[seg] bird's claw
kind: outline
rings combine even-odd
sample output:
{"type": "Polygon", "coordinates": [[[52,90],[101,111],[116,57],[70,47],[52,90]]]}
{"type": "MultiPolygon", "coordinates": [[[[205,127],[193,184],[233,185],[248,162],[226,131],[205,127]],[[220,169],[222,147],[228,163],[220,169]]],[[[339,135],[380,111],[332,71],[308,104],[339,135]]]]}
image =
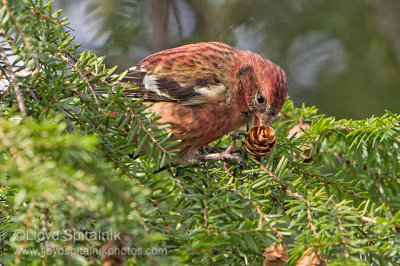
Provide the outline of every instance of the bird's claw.
{"type": "Polygon", "coordinates": [[[231,136],[232,140],[230,144],[226,150],[224,152],[218,153],[202,154],[198,155],[198,159],[203,161],[210,160],[219,160],[223,161],[224,165],[224,169],[227,173],[231,174],[228,169],[227,163],[228,159],[230,161],[235,161],[242,166],[245,165],[245,160],[239,156],[237,155],[232,154],[241,150],[239,149],[235,149],[236,140],[241,137],[244,133],[232,133],[231,136]]]}

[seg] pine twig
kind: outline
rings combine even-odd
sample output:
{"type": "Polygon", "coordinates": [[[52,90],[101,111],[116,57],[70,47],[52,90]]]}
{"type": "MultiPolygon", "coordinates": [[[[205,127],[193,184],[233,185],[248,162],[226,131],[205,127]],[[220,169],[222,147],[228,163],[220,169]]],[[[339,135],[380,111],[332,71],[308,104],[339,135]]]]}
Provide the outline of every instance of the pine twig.
{"type": "Polygon", "coordinates": [[[99,106],[100,104],[94,88],[92,84],[90,83],[88,79],[80,70],[72,61],[71,59],[70,59],[66,56],[60,53],[59,52],[59,56],[69,65],[76,71],[78,72],[81,77],[87,84],[92,94],[94,100],[98,107],[99,108],[100,108],[99,106]]]}
{"type": "Polygon", "coordinates": [[[277,183],[280,184],[280,188],[288,195],[297,199],[302,200],[304,199],[304,197],[298,193],[292,192],[280,179],[280,178],[273,173],[267,169],[266,168],[264,165],[260,165],[260,169],[267,173],[268,175],[272,176],[277,183]]]}
{"type": "Polygon", "coordinates": [[[353,196],[359,198],[357,199],[362,199],[362,197],[358,194],[355,192],[351,190],[349,190],[342,186],[334,183],[321,176],[317,175],[294,166],[290,166],[290,168],[295,170],[299,172],[301,174],[306,175],[310,177],[314,178],[321,182],[325,183],[334,187],[353,196]]]}
{"type": "Polygon", "coordinates": [[[349,253],[347,246],[349,240],[345,237],[344,233],[344,229],[342,221],[338,212],[334,205],[335,205],[335,202],[331,199],[330,198],[331,205],[332,203],[332,208],[336,216],[338,223],[339,230],[342,244],[344,248],[345,255],[345,259],[347,263],[347,258],[348,258],[350,254],[349,253]]]}
{"type": "Polygon", "coordinates": [[[310,227],[312,231],[315,238],[317,238],[317,234],[316,229],[313,222],[311,211],[310,202],[308,196],[306,200],[307,208],[307,212],[308,224],[310,227]]]}
{"type": "MultiPolygon", "coordinates": [[[[233,190],[234,189],[228,189],[229,191],[238,195],[243,199],[251,204],[251,205],[257,212],[261,217],[262,215],[263,220],[268,223],[271,221],[267,216],[268,215],[264,214],[261,210],[261,207],[254,202],[253,200],[248,198],[241,193],[241,192],[233,190]]],[[[283,240],[284,238],[281,232],[276,228],[273,225],[269,224],[269,226],[275,234],[277,236],[281,239],[283,240]]]]}
{"type": "Polygon", "coordinates": [[[18,83],[17,77],[15,73],[12,68],[12,67],[3,48],[0,45],[0,54],[4,61],[11,77],[11,79],[16,96],[18,107],[21,113],[23,118],[27,119],[27,115],[26,108],[24,103],[24,99],[20,90],[20,87],[18,83]]]}
{"type": "Polygon", "coordinates": [[[21,26],[17,19],[16,19],[12,10],[9,5],[7,0],[3,0],[3,3],[5,7],[6,7],[10,17],[14,24],[20,34],[23,41],[31,56],[34,56],[31,45],[30,44],[25,34],[21,28],[21,26]]]}
{"type": "Polygon", "coordinates": [[[62,27],[61,23],[55,19],[54,19],[43,13],[38,10],[34,9],[33,6],[30,6],[30,10],[36,15],[43,19],[47,20],[59,26],[60,27],[62,27]]]}

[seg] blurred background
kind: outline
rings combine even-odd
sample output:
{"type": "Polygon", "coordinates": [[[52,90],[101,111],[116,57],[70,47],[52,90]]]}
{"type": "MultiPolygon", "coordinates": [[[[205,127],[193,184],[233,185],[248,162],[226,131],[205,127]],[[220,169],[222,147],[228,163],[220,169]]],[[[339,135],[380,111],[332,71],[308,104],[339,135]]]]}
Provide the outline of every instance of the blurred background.
{"type": "Polygon", "coordinates": [[[207,41],[222,41],[237,48],[254,51],[280,65],[286,70],[289,82],[289,95],[297,107],[303,103],[317,106],[321,112],[338,118],[357,119],[382,115],[385,109],[400,113],[400,0],[344,0],[328,1],[306,0],[123,0],[56,0],[53,7],[64,9],[63,15],[70,18],[71,35],[76,37],[75,43],[82,43],[80,50],[91,50],[98,55],[107,55],[106,63],[110,67],[118,64],[120,72],[137,63],[146,56],[154,52],[188,43],[207,41]]]}

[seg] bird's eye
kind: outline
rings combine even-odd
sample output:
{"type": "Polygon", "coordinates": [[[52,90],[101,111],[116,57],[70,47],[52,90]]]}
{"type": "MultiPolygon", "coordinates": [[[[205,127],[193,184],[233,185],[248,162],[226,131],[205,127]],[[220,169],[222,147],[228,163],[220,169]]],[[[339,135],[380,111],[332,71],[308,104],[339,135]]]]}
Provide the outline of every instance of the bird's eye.
{"type": "Polygon", "coordinates": [[[257,101],[260,105],[261,104],[265,103],[265,99],[264,94],[263,96],[260,92],[257,96],[257,101]]]}

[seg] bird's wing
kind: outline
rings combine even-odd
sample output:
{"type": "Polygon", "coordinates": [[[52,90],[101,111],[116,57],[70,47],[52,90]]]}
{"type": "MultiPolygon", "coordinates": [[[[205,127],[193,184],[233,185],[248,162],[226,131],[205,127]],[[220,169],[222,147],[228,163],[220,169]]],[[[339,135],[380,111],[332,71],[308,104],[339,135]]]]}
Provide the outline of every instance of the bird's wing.
{"type": "Polygon", "coordinates": [[[135,98],[142,98],[148,101],[159,101],[178,102],[184,105],[195,105],[204,103],[217,102],[227,98],[229,91],[227,79],[228,70],[225,66],[229,66],[229,62],[232,57],[233,49],[229,46],[225,47],[218,43],[211,43],[204,47],[204,45],[189,45],[160,52],[149,56],[139,63],[139,65],[128,70],[127,74],[121,81],[121,85],[125,86],[125,95],[135,98]]]}
{"type": "Polygon", "coordinates": [[[223,95],[227,89],[226,85],[221,83],[210,75],[206,73],[195,78],[192,77],[185,79],[181,77],[175,77],[172,75],[166,76],[135,69],[130,69],[125,77],[121,81],[121,85],[125,87],[124,94],[129,97],[136,98],[142,98],[147,101],[159,101],[178,102],[185,105],[192,105],[216,101],[223,95]]]}

